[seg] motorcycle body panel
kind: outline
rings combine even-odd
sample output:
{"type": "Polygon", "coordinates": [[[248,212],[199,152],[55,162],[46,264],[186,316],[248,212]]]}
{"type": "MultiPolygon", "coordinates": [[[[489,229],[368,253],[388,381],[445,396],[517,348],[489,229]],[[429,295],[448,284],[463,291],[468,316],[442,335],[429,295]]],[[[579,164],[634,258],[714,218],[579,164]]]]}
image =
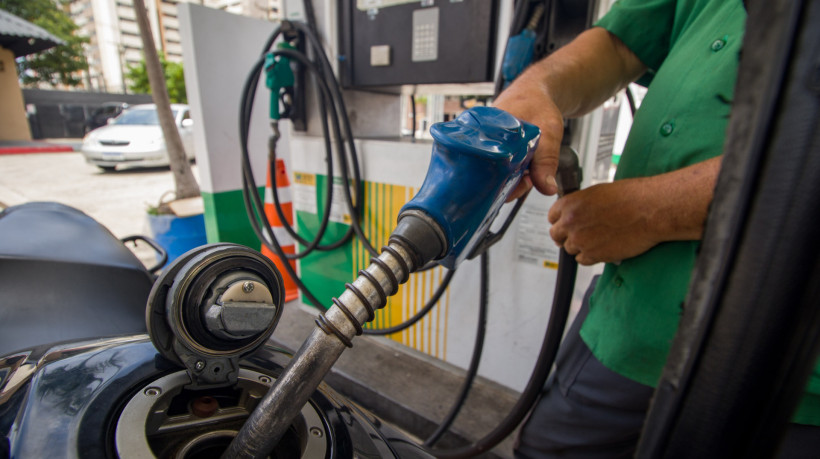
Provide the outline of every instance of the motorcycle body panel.
{"type": "MultiPolygon", "coordinates": [[[[145,457],[143,451],[119,451],[115,436],[124,408],[137,392],[151,390],[155,381],[182,370],[158,353],[145,334],[36,348],[12,354],[0,359],[0,457],[100,458],[121,457],[145,457]]],[[[308,436],[318,436],[324,445],[319,450],[321,454],[301,457],[429,457],[420,449],[374,417],[351,405],[326,385],[321,385],[309,402],[322,424],[306,432],[308,436]]],[[[265,346],[241,363],[243,369],[268,381],[274,380],[291,356],[281,349],[265,346]]],[[[215,416],[212,422],[204,417],[196,427],[173,434],[177,444],[161,443],[166,449],[151,454],[160,457],[173,456],[185,441],[207,431],[226,431],[241,424],[242,418],[225,419],[215,416]]],[[[296,436],[274,454],[278,457],[294,457],[293,452],[305,451],[304,438],[296,436]]],[[[221,400],[232,387],[203,390],[195,396],[211,395],[221,400]]],[[[127,432],[125,436],[141,436],[146,432],[127,432]]]]}

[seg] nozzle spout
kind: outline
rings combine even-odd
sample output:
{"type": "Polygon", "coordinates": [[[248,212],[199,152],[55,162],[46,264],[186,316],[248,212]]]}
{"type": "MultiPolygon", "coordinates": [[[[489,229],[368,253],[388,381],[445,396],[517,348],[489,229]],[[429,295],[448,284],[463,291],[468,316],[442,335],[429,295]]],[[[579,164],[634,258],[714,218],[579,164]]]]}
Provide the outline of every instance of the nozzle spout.
{"type": "Polygon", "coordinates": [[[420,267],[419,261],[424,259],[426,255],[419,255],[401,238],[391,238],[390,242],[366,269],[359,271],[359,276],[351,283],[346,284],[344,292],[337,298],[333,298],[333,306],[315,319],[317,327],[303,344],[288,366],[257,406],[223,455],[222,458],[247,458],[266,457],[273,449],[346,347],[351,347],[353,337],[363,333],[363,324],[374,319],[375,311],[385,306],[389,297],[397,293],[399,286],[407,281],[410,274],[420,267]]]}

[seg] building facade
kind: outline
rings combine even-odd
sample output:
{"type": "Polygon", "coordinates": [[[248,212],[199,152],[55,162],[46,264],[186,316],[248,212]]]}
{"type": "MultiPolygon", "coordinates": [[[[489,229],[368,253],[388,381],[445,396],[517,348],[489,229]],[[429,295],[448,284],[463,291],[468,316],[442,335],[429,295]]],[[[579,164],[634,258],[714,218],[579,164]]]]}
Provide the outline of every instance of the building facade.
{"type": "MultiPolygon", "coordinates": [[[[118,93],[127,92],[126,74],[128,67],[143,61],[142,45],[132,0],[73,0],[70,5],[70,14],[80,29],[79,33],[89,37],[90,41],[86,53],[89,69],[84,81],[87,90],[118,93]]],[[[147,10],[156,46],[171,62],[181,62],[182,56],[177,8],[179,2],[190,2],[240,15],[277,20],[281,17],[281,0],[144,0],[147,10]]]]}

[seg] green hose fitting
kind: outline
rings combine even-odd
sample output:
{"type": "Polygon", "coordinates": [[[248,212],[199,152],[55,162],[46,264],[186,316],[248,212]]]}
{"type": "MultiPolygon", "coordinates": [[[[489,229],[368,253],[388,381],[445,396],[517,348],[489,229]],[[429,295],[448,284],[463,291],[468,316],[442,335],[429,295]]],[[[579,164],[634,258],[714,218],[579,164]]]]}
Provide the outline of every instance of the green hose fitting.
{"type": "MultiPolygon", "coordinates": [[[[270,119],[275,120],[280,120],[279,103],[279,99],[282,88],[293,87],[295,79],[290,64],[290,59],[282,56],[275,56],[274,53],[268,53],[265,58],[266,86],[271,90],[270,99],[270,119]]],[[[276,46],[280,49],[296,49],[287,42],[281,42],[276,46]]]]}

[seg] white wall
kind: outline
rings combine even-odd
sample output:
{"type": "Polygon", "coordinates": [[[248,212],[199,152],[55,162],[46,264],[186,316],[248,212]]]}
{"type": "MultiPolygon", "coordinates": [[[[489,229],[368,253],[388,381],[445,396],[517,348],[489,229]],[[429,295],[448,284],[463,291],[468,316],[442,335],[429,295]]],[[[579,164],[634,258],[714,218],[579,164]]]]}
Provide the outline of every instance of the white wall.
{"type": "MultiPolygon", "coordinates": [[[[241,177],[239,125],[240,96],[247,76],[262,52],[263,46],[276,25],[267,21],[245,17],[189,3],[178,3],[179,19],[187,92],[194,122],[194,143],[202,191],[212,193],[241,189],[241,177]]],[[[249,141],[253,167],[257,183],[264,184],[266,179],[267,138],[271,132],[269,125],[269,92],[262,78],[256,96],[249,141]]],[[[283,125],[283,138],[279,141],[278,155],[287,161],[288,129],[283,125]]]]}

